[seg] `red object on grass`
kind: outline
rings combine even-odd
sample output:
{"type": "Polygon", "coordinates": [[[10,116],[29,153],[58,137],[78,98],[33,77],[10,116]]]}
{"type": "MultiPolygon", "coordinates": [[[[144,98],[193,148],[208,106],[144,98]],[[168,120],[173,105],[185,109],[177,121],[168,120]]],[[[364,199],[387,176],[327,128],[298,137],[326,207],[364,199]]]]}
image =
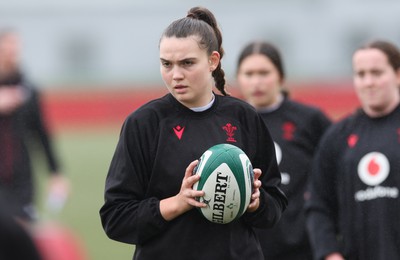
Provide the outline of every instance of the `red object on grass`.
{"type": "Polygon", "coordinates": [[[59,224],[52,223],[50,224],[41,224],[34,228],[33,236],[38,248],[40,253],[42,254],[43,260],[87,260],[88,258],[86,253],[81,242],[77,236],[69,229],[59,224]]]}

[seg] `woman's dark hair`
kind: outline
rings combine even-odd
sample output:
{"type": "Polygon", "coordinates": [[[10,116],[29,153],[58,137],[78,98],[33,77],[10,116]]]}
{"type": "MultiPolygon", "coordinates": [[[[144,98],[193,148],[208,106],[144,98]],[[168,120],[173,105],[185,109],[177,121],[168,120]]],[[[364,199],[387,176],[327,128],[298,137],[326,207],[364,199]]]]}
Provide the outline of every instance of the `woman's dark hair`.
{"type": "Polygon", "coordinates": [[[238,70],[240,66],[244,59],[249,56],[255,54],[261,54],[267,57],[274,65],[276,67],[281,78],[283,81],[285,78],[285,73],[283,63],[280,52],[279,52],[278,48],[273,45],[273,44],[266,42],[260,42],[256,41],[258,42],[252,42],[245,46],[241,53],[240,52],[239,58],[237,64],[237,68],[238,70]]]}
{"type": "Polygon", "coordinates": [[[387,56],[389,63],[394,70],[396,71],[400,69],[400,52],[398,48],[393,44],[387,41],[379,40],[373,40],[375,41],[371,41],[360,47],[356,50],[368,49],[372,49],[371,48],[380,50],[381,51],[387,56]]]}
{"type": "MultiPolygon", "coordinates": [[[[161,39],[164,37],[171,37],[184,38],[195,35],[199,37],[198,44],[201,49],[206,49],[208,54],[211,55],[213,51],[217,51],[222,59],[225,50],[222,47],[222,35],[214,15],[207,9],[203,7],[193,7],[188,12],[186,17],[176,20],[167,27],[163,33],[161,39]]],[[[223,95],[228,95],[225,89],[225,73],[221,66],[221,60],[219,64],[212,74],[217,88],[223,95]]]]}
{"type": "Polygon", "coordinates": [[[6,75],[1,75],[0,73],[0,86],[9,86],[18,85],[22,83],[23,79],[22,75],[19,71],[15,71],[11,73],[6,75]]]}

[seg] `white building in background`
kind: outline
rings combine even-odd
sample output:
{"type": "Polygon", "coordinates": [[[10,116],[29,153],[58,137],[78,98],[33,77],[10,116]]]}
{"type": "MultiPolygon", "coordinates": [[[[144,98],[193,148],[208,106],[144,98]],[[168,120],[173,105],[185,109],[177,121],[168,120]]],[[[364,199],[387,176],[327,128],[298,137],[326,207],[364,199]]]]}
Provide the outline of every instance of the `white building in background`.
{"type": "Polygon", "coordinates": [[[281,49],[284,57],[289,81],[333,80],[347,78],[351,76],[351,54],[358,45],[369,39],[379,38],[391,40],[400,45],[400,0],[260,0],[256,1],[220,0],[197,1],[187,0],[140,1],[128,0],[58,0],[28,0],[10,1],[0,0],[0,27],[13,27],[19,31],[23,39],[23,62],[28,74],[45,87],[55,87],[70,84],[108,85],[139,84],[161,84],[159,70],[158,47],[159,37],[164,29],[171,21],[183,17],[189,8],[196,5],[206,6],[215,13],[223,32],[226,55],[222,61],[229,81],[234,81],[236,62],[240,49],[251,40],[268,40],[278,45],[281,49]]]}

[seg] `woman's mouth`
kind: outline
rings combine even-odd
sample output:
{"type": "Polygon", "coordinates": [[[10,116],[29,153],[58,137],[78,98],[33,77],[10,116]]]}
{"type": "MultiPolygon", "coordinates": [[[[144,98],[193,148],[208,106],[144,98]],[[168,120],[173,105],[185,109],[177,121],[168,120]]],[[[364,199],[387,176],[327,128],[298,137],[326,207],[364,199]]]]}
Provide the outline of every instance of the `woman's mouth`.
{"type": "Polygon", "coordinates": [[[176,93],[181,94],[186,91],[186,90],[188,87],[184,85],[176,85],[175,87],[174,85],[174,89],[176,93]]]}

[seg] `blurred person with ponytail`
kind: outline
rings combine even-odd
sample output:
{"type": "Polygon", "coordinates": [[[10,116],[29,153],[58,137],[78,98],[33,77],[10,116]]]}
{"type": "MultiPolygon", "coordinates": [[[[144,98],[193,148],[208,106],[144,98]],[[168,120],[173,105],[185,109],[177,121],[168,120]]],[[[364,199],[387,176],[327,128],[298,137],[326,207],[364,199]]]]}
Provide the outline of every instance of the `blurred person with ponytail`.
{"type": "Polygon", "coordinates": [[[208,9],[201,7],[191,8],[186,17],[174,21],[164,30],[159,43],[160,65],[161,74],[169,93],[144,105],[127,117],[123,125],[118,143],[107,175],[105,187],[105,202],[100,210],[100,214],[104,230],[111,239],[135,245],[134,260],[173,259],[222,259],[239,260],[246,259],[259,260],[264,259],[254,228],[269,228],[278,222],[287,203],[286,197],[278,187],[281,180],[271,137],[262,119],[253,108],[245,102],[229,96],[225,88],[224,72],[220,65],[224,52],[222,46],[222,36],[214,16],[208,9]],[[245,214],[239,219],[226,224],[215,224],[205,219],[195,207],[206,207],[205,203],[197,201],[195,197],[201,197],[205,193],[191,189],[200,177],[192,174],[202,153],[212,146],[221,143],[231,143],[241,148],[249,157],[255,169],[254,189],[251,202],[245,214]],[[221,94],[214,93],[215,87],[221,94]]]}

